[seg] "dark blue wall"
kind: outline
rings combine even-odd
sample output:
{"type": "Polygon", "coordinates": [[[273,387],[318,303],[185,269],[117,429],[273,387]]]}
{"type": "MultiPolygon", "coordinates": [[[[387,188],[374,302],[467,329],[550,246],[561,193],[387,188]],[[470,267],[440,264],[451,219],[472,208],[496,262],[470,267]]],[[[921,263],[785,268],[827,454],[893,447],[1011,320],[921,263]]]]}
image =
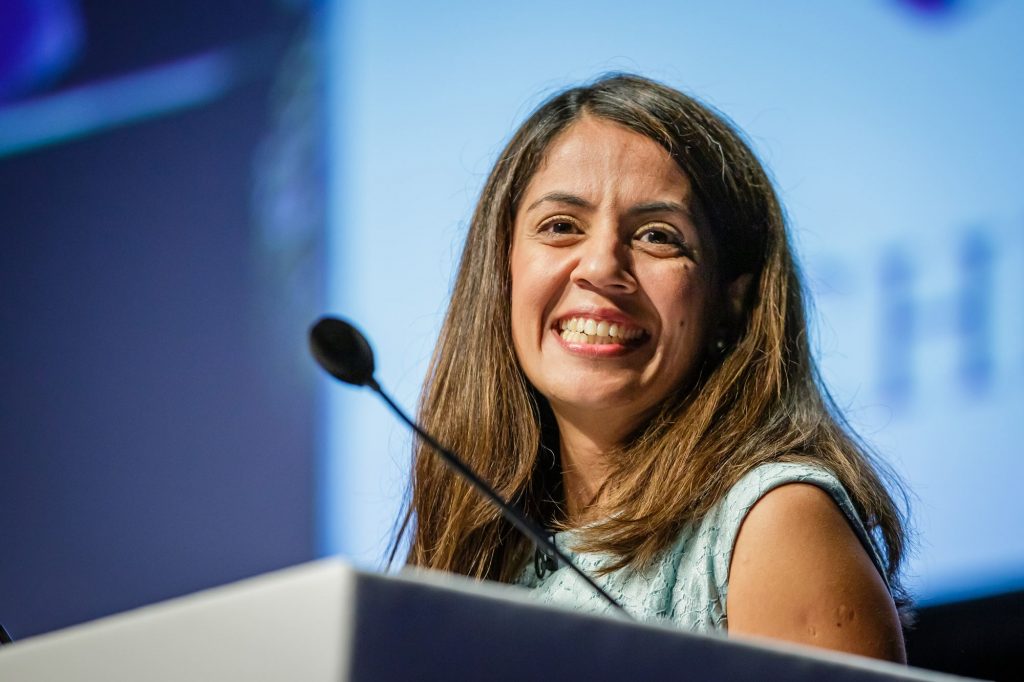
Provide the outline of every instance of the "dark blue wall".
{"type": "MultiPolygon", "coordinates": [[[[298,301],[288,310],[278,281],[269,278],[253,225],[254,159],[269,134],[274,60],[264,74],[208,105],[0,160],[0,621],[19,638],[312,558],[313,425],[312,370],[305,365],[303,328],[281,335],[282,324],[317,301],[298,301]]],[[[135,4],[86,3],[81,7],[87,43],[79,63],[54,89],[141,69],[245,37],[290,34],[296,20],[265,4],[144,2],[135,4]]]]}

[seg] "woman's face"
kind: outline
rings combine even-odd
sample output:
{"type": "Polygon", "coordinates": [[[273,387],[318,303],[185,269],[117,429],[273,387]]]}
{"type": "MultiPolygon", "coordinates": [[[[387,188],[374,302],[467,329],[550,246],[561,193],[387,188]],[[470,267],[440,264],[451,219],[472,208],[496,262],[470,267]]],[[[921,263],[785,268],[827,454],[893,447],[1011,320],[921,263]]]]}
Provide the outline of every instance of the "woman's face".
{"type": "Polygon", "coordinates": [[[511,253],[511,322],[514,347],[525,375],[551,405],[557,417],[603,429],[616,428],[620,438],[639,425],[665,397],[691,378],[709,343],[717,286],[710,246],[695,216],[691,185],[669,154],[653,140],[608,121],[584,116],[554,140],[521,199],[515,219],[511,253]]]}

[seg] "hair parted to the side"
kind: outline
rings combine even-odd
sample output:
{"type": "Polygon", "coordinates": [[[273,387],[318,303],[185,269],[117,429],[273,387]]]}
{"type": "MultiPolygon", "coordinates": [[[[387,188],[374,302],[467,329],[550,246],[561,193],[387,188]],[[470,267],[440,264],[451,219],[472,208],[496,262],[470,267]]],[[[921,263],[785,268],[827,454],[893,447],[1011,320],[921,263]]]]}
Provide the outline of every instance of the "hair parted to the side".
{"type": "MultiPolygon", "coordinates": [[[[450,303],[423,389],[419,415],[426,429],[455,451],[500,492],[541,523],[558,527],[562,502],[557,430],[545,399],[532,388],[519,367],[511,337],[509,257],[517,203],[553,140],[582,116],[609,120],[650,138],[667,150],[690,180],[711,234],[721,283],[749,273],[752,282],[743,319],[735,326],[724,354],[708,354],[696,384],[684,386],[666,400],[663,408],[609,459],[611,469],[601,498],[607,517],[581,532],[582,549],[608,553],[616,559],[605,570],[645,564],[670,545],[685,525],[702,517],[746,472],[766,461],[810,461],[829,469],[847,488],[864,522],[880,542],[895,595],[901,602],[899,571],[906,549],[905,518],[882,482],[892,476],[847,427],[821,382],[809,348],[803,287],[788,241],[783,212],[767,173],[743,139],[723,116],[672,88],[634,75],[612,75],[558,94],[541,105],[512,137],[489,175],[470,225],[450,303]]],[[[512,581],[522,568],[531,548],[492,506],[453,475],[427,447],[415,447],[411,499],[400,534],[411,530],[409,564],[502,581],[512,581]]]]}

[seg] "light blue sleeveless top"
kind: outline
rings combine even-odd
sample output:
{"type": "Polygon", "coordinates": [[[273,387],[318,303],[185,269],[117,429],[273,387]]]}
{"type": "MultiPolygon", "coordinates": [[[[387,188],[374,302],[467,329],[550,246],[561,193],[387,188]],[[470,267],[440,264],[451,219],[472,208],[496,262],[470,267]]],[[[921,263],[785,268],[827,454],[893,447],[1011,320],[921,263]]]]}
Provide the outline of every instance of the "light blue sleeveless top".
{"type": "MultiPolygon", "coordinates": [[[[599,577],[595,571],[608,559],[604,555],[573,552],[574,530],[555,534],[555,543],[637,620],[667,623],[680,628],[706,632],[727,630],[726,602],[729,570],[733,548],[742,521],[756,502],[774,488],[791,483],[813,484],[828,493],[845,515],[884,579],[885,573],[878,550],[857,514],[849,495],[833,475],[820,467],[801,463],[774,462],[761,465],[744,475],[698,524],[687,527],[661,557],[643,571],[627,568],[599,577]]],[[[593,613],[610,613],[614,608],[564,565],[540,578],[531,560],[515,583],[532,589],[531,594],[541,602],[593,613]]]]}

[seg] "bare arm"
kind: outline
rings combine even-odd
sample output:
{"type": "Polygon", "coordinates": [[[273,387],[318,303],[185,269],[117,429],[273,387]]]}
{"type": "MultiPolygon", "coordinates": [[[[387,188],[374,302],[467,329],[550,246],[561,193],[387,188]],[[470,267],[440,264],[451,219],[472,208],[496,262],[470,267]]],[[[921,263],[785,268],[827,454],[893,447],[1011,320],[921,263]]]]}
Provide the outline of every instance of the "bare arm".
{"type": "Polygon", "coordinates": [[[827,493],[810,484],[787,484],[769,492],[750,510],[739,531],[731,562],[727,600],[728,631],[733,634],[762,636],[905,663],[905,649],[897,611],[881,576],[843,515],[827,493]]]}

